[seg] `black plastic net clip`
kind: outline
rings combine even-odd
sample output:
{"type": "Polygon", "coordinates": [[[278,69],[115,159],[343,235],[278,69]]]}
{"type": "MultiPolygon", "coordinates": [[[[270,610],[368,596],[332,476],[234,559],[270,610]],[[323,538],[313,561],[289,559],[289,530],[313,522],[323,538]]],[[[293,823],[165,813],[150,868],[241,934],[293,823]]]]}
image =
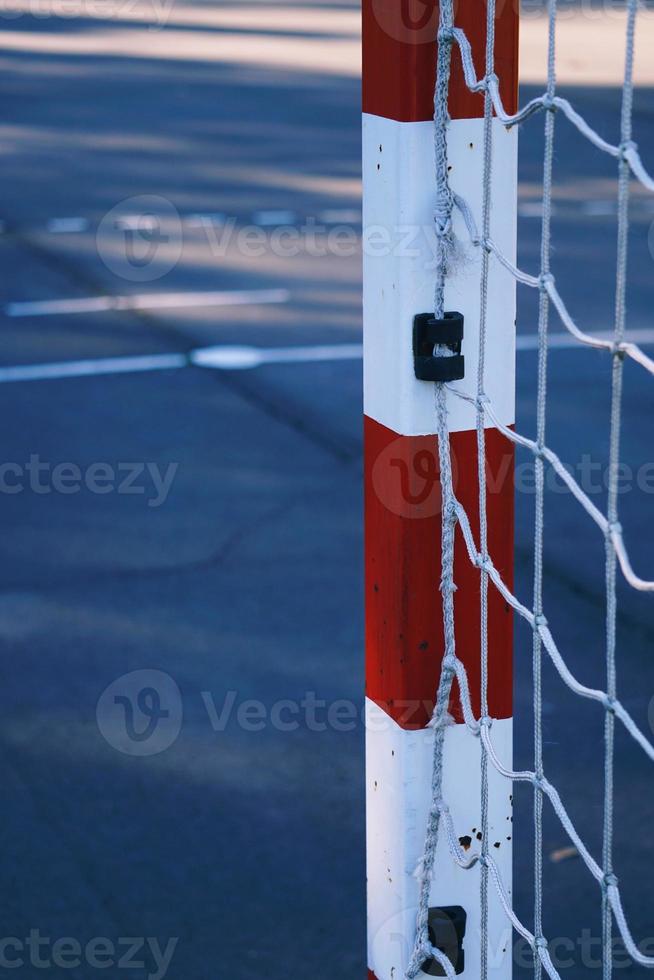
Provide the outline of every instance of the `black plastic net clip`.
{"type": "MultiPolygon", "coordinates": [[[[464,972],[465,964],[465,956],[463,946],[463,941],[465,936],[467,916],[465,910],[459,906],[431,908],[428,911],[428,934],[431,945],[437,949],[447,957],[452,965],[455,975],[459,975],[464,972]]],[[[443,967],[437,960],[432,958],[426,961],[420,969],[429,976],[444,977],[446,973],[443,967]]]]}
{"type": "Polygon", "coordinates": [[[461,352],[464,328],[464,316],[457,312],[445,312],[443,319],[436,319],[432,313],[417,314],[414,319],[413,337],[414,371],[417,379],[434,382],[450,382],[463,379],[465,368],[464,357],[461,352]],[[448,347],[452,355],[434,354],[434,348],[438,346],[448,347]]]}

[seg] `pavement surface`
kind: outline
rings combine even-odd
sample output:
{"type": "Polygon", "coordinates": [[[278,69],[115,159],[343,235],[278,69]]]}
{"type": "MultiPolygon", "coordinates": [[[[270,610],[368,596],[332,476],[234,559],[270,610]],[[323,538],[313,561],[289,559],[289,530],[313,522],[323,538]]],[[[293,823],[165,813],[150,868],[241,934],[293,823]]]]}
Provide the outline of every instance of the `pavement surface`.
{"type": "MultiPolygon", "coordinates": [[[[350,0],[203,4],[177,1],[173,7],[140,4],[62,11],[17,7],[0,32],[2,106],[0,415],[3,419],[0,512],[0,728],[2,781],[0,891],[1,974],[20,958],[15,977],[113,977],[194,980],[364,977],[365,965],[363,735],[361,724],[326,712],[342,700],[361,704],[362,687],[361,365],[356,351],[307,362],[281,356],[253,369],[227,371],[187,365],[188,351],[224,345],[270,349],[360,344],[360,131],[356,4],[350,0]],[[69,362],[139,357],[139,370],[85,375],[69,362]],[[159,722],[154,738],[125,738],[127,697],[146,688],[135,730],[159,722]],[[4,369],[32,364],[37,380],[13,380],[4,369]],[[40,366],[65,363],[48,379],[40,366]]],[[[611,329],[615,255],[615,168],[561,121],[557,126],[554,272],[574,314],[590,331],[611,329]]],[[[603,541],[578,507],[554,485],[547,494],[545,608],[561,647],[581,680],[603,685],[603,541]]],[[[602,718],[595,706],[574,700],[545,665],[546,766],[596,856],[601,840],[602,718]]],[[[608,434],[609,363],[600,353],[561,348],[551,353],[549,441],[566,463],[601,484],[608,434]]],[[[558,954],[563,977],[597,976],[600,893],[577,858],[560,854],[569,841],[548,814],[545,833],[546,933],[563,941],[558,954]]],[[[617,865],[635,937],[653,937],[651,767],[619,732],[616,801],[617,865]]],[[[639,369],[627,366],[623,459],[629,466],[621,516],[636,569],[652,575],[652,381],[639,369]]],[[[645,728],[654,691],[652,599],[621,590],[619,649],[621,698],[645,728]]],[[[543,120],[532,120],[524,129],[521,154],[520,261],[537,268],[543,120]]],[[[639,197],[632,206],[630,330],[651,331],[652,203],[639,197]]],[[[534,296],[520,296],[517,425],[534,433],[534,296]]],[[[518,627],[516,654],[516,751],[518,765],[528,765],[531,746],[530,634],[518,627]]],[[[616,141],[620,91],[594,82],[564,89],[593,124],[616,141]]],[[[530,793],[516,791],[516,907],[531,922],[530,793]]],[[[524,459],[518,499],[517,590],[529,599],[534,504],[524,459]]],[[[636,135],[645,159],[654,162],[653,90],[641,86],[636,96],[636,135]]]]}

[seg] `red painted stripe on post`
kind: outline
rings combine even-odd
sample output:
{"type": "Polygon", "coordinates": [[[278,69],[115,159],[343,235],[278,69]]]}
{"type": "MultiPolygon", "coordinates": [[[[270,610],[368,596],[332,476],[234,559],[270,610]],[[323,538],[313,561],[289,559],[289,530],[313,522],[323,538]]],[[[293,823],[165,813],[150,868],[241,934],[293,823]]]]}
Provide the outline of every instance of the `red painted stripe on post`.
{"type": "MultiPolygon", "coordinates": [[[[441,596],[438,588],[441,572],[441,493],[435,436],[401,436],[366,416],[365,421],[366,624],[366,693],[404,729],[424,729],[432,715],[444,646],[441,596]]],[[[488,534],[489,552],[504,581],[513,588],[514,445],[495,429],[486,429],[488,534]]],[[[470,560],[459,528],[455,552],[455,627],[457,654],[467,669],[475,717],[480,717],[480,573],[470,560]]],[[[490,670],[489,687],[489,713],[495,719],[512,717],[512,670],[513,618],[511,609],[491,583],[489,587],[488,632],[490,670]]],[[[465,431],[451,434],[455,493],[468,514],[477,545],[479,541],[477,458],[476,431],[465,431]]],[[[455,682],[449,710],[457,722],[463,722],[459,691],[455,682]]]]}
{"type": "MultiPolygon", "coordinates": [[[[405,122],[425,121],[433,118],[433,96],[436,60],[436,43],[439,11],[436,0],[363,0],[363,112],[405,122]]],[[[517,106],[518,31],[519,27],[518,0],[498,0],[495,53],[495,71],[499,78],[502,100],[507,111],[515,113],[517,106]]],[[[485,62],[486,24],[486,5],[482,3],[455,3],[455,25],[463,29],[471,43],[477,75],[483,74],[485,62]]],[[[469,92],[464,80],[458,49],[454,54],[450,91],[449,110],[452,118],[478,118],[483,116],[483,94],[469,92]]]]}

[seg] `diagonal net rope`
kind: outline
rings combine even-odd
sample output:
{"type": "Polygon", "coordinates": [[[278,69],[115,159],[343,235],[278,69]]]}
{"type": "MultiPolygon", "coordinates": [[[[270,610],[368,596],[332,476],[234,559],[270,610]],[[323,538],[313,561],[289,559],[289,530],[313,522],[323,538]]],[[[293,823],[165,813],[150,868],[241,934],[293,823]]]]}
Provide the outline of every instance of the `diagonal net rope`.
{"type": "Polygon", "coordinates": [[[439,835],[443,830],[453,861],[464,870],[481,865],[481,980],[488,980],[489,886],[493,887],[509,922],[534,950],[534,976],[562,980],[552,961],[542,927],[542,813],[547,800],[601,891],[603,912],[603,980],[612,977],[613,921],[632,960],[642,966],[654,969],[654,958],[643,955],[633,938],[624,913],[618,880],[613,869],[613,750],[616,719],[653,762],[654,746],[617,697],[616,662],[617,566],[631,588],[654,592],[654,582],[640,578],[632,568],[618,516],[620,429],[624,360],[628,357],[654,375],[654,362],[635,344],[625,341],[629,189],[631,176],[654,192],[654,179],[647,173],[632,137],[634,43],[638,0],[628,0],[620,145],[609,144],[556,92],[555,59],[557,0],[549,0],[549,47],[546,91],[512,115],[504,110],[494,69],[495,0],[487,1],[487,40],[484,76],[477,77],[468,38],[454,23],[453,0],[441,0],[437,70],[434,104],[436,183],[436,260],[435,317],[443,317],[445,285],[455,244],[452,228],[453,208],[460,210],[472,245],[482,250],[480,293],[479,356],[476,398],[442,383],[435,386],[436,425],[442,494],[442,572],[441,585],[445,644],[440,681],[431,726],[434,732],[431,798],[423,856],[418,870],[419,896],[415,941],[406,972],[407,980],[416,977],[427,959],[436,959],[449,979],[455,976],[451,962],[429,942],[428,907],[439,835]],[[553,156],[555,117],[559,112],[597,148],[618,160],[618,243],[614,337],[608,342],[578,328],[558,291],[550,267],[553,156]],[[589,688],[578,681],[568,667],[549,628],[543,605],[543,538],[545,466],[551,466],[602,533],[606,547],[606,690],[589,688]],[[607,514],[602,514],[546,442],[547,338],[551,306],[569,332],[582,344],[609,351],[613,359],[607,514]],[[542,753],[541,664],[544,649],[564,683],[575,695],[600,703],[605,715],[605,779],[602,865],[591,855],[569,815],[559,793],[545,775],[542,753]],[[539,290],[537,432],[535,441],[502,424],[483,388],[490,260],[501,264],[519,283],[539,290]],[[518,125],[540,110],[545,113],[543,208],[540,268],[536,276],[518,268],[495,244],[490,235],[490,200],[494,115],[506,126],[518,125]],[[523,604],[502,579],[487,549],[485,453],[485,426],[488,421],[513,443],[534,453],[536,465],[534,583],[532,608],[523,604]],[[504,767],[494,748],[488,706],[487,594],[490,585],[533,630],[534,714],[534,771],[516,771],[504,767]],[[517,918],[499,868],[487,849],[488,765],[510,781],[531,783],[534,789],[535,885],[534,928],[530,930],[517,918]],[[448,100],[452,45],[459,47],[467,88],[484,95],[484,155],[481,235],[467,203],[449,187],[447,154],[448,100]],[[447,804],[442,796],[445,730],[449,722],[448,709],[454,677],[458,683],[464,723],[481,744],[482,850],[471,853],[462,851],[447,804]],[[465,667],[456,654],[454,628],[454,554],[457,523],[470,560],[480,571],[481,621],[481,718],[474,716],[465,667]],[[454,494],[445,391],[471,403],[476,411],[479,482],[479,544],[475,541],[468,515],[454,494]]]}

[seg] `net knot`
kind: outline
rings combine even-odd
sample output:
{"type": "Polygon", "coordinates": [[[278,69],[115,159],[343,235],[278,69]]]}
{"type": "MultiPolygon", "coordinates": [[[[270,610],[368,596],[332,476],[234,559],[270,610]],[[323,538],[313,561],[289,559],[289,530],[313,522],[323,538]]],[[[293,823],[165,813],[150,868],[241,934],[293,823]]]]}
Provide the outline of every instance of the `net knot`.
{"type": "Polygon", "coordinates": [[[493,570],[493,566],[489,556],[477,553],[474,559],[474,563],[477,568],[484,572],[489,573],[493,570]]]}
{"type": "Polygon", "coordinates": [[[555,111],[557,107],[556,97],[547,91],[542,97],[541,103],[544,109],[548,111],[555,111]]]}
{"type": "Polygon", "coordinates": [[[627,160],[630,153],[634,153],[638,151],[638,146],[636,142],[632,140],[625,140],[619,144],[620,159],[627,160]]]}
{"type": "Polygon", "coordinates": [[[539,288],[543,291],[547,291],[547,286],[554,283],[554,276],[550,273],[542,273],[538,278],[539,288]]]}
{"type": "Polygon", "coordinates": [[[626,357],[626,353],[627,353],[625,345],[619,342],[614,342],[611,347],[611,352],[612,356],[622,360],[626,357]]]}
{"type": "Polygon", "coordinates": [[[439,43],[452,43],[455,39],[455,35],[454,31],[452,27],[442,27],[438,32],[437,39],[439,43]]]}
{"type": "Polygon", "coordinates": [[[490,73],[485,76],[484,81],[484,89],[488,91],[493,87],[499,87],[499,79],[496,73],[490,73]]]}
{"type": "Polygon", "coordinates": [[[479,726],[489,729],[492,727],[493,721],[492,717],[486,715],[479,718],[479,726]]]}
{"type": "Polygon", "coordinates": [[[532,782],[533,786],[541,791],[545,790],[544,789],[545,783],[544,777],[535,773],[532,778],[532,782]]]}
{"type": "Polygon", "coordinates": [[[490,400],[489,396],[482,392],[476,397],[475,403],[477,408],[483,411],[484,405],[490,404],[490,400]]]}
{"type": "Polygon", "coordinates": [[[535,936],[534,939],[534,950],[541,950],[539,949],[548,950],[548,940],[543,936],[535,936]]]}
{"type": "Polygon", "coordinates": [[[457,659],[455,655],[451,653],[447,653],[443,659],[442,664],[442,669],[451,672],[455,672],[457,663],[457,659]]]}
{"type": "Polygon", "coordinates": [[[534,616],[533,622],[536,629],[544,628],[548,626],[548,621],[544,614],[540,613],[534,616]]]}
{"type": "Polygon", "coordinates": [[[618,877],[613,873],[606,873],[603,878],[603,885],[605,889],[613,888],[617,888],[618,884],[618,877]]]}
{"type": "Polygon", "coordinates": [[[603,704],[606,710],[612,714],[614,714],[616,710],[618,703],[617,699],[607,694],[603,698],[603,704]]]}
{"type": "Polygon", "coordinates": [[[620,536],[622,535],[622,524],[618,521],[609,521],[607,524],[607,530],[610,536],[614,534],[620,536]]]}

